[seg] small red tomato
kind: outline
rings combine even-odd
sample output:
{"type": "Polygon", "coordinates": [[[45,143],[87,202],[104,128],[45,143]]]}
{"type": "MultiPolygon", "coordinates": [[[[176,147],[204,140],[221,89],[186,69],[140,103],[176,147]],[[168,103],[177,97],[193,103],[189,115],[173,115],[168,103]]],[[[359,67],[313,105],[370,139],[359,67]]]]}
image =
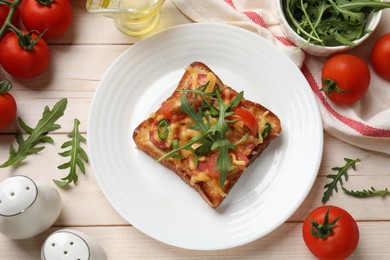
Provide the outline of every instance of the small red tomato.
{"type": "Polygon", "coordinates": [[[26,29],[31,30],[36,30],[42,33],[47,30],[43,37],[46,39],[58,37],[65,33],[70,26],[73,19],[73,9],[70,0],[23,0],[20,9],[20,13],[22,22],[26,29]]]}
{"type": "Polygon", "coordinates": [[[390,81],[390,33],[388,33],[379,38],[379,39],[375,44],[373,47],[370,57],[371,63],[373,68],[377,75],[389,81],[390,81]]]}
{"type": "Polygon", "coordinates": [[[237,118],[243,122],[248,128],[253,136],[257,136],[258,128],[258,122],[256,118],[253,113],[249,110],[243,107],[235,107],[233,110],[234,114],[232,116],[233,118],[237,118]]]}
{"type": "Polygon", "coordinates": [[[370,82],[370,73],[368,65],[359,57],[349,54],[340,54],[332,57],[328,60],[325,63],[322,70],[322,89],[327,95],[329,99],[338,104],[345,105],[354,103],[362,98],[367,92],[370,82]]]}
{"type": "MultiPolygon", "coordinates": [[[[41,38],[35,43],[31,45],[23,47],[19,45],[19,40],[18,36],[14,33],[8,33],[0,43],[0,63],[5,71],[6,71],[13,76],[26,79],[34,77],[38,75],[44,71],[48,66],[50,59],[50,54],[48,46],[45,41],[41,38]]],[[[37,34],[33,33],[29,36],[33,40],[37,38],[37,34]]],[[[27,34],[26,30],[21,33],[27,34]]]]}
{"type": "Polygon", "coordinates": [[[334,206],[321,206],[310,213],[304,221],[302,231],[304,241],[310,251],[318,258],[322,260],[343,260],[350,256],[355,250],[359,241],[359,230],[356,222],[348,212],[341,208],[334,206]]]}
{"type": "Polygon", "coordinates": [[[11,88],[11,84],[8,80],[4,79],[5,80],[0,81],[0,129],[2,129],[9,125],[14,119],[16,115],[17,110],[17,106],[15,100],[11,94],[10,95],[9,91],[11,88]]]}

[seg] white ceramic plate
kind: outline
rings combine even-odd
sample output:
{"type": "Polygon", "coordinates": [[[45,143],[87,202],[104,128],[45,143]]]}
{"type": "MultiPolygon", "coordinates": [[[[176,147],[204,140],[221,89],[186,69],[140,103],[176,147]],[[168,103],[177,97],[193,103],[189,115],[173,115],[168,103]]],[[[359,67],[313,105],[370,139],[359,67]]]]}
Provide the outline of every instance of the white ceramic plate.
{"type": "Polygon", "coordinates": [[[144,233],[162,242],[187,249],[208,250],[225,249],[245,244],[268,234],[288,219],[302,203],[310,190],[317,174],[322,154],[323,137],[321,120],[316,102],[308,84],[298,68],[283,54],[267,41],[252,33],[232,26],[213,24],[189,24],[172,28],[156,34],[137,43],[122,54],[106,72],[95,94],[90,112],[88,130],[89,155],[95,175],[104,194],[113,207],[131,224],[144,233]],[[243,90],[246,98],[264,105],[280,117],[283,129],[282,133],[247,170],[218,209],[211,209],[199,195],[174,174],[137,149],[132,139],[133,130],[171,94],[187,66],[194,61],[202,61],[218,74],[224,83],[231,86],[239,91],[243,90]]]}

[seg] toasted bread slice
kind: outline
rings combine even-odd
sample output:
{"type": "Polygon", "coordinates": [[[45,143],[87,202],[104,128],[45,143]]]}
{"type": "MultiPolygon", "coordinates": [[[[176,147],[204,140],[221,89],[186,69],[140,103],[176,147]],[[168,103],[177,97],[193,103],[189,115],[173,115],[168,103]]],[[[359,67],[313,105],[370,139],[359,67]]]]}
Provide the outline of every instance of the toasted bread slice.
{"type": "Polygon", "coordinates": [[[212,117],[214,109],[208,110],[204,108],[207,103],[218,109],[220,103],[216,99],[216,95],[212,98],[195,94],[193,90],[199,90],[205,93],[219,93],[221,100],[228,106],[234,102],[239,93],[224,84],[206,64],[199,62],[193,62],[186,70],[173,94],[163,102],[159,109],[143,122],[134,130],[133,138],[138,148],[157,160],[168,153],[174,155],[160,160],[161,164],[175,172],[183,181],[196,190],[209,205],[214,208],[218,207],[246,169],[281,131],[281,126],[279,118],[269,110],[261,105],[242,98],[239,103],[222,121],[227,123],[228,127],[222,136],[235,146],[228,149],[223,158],[220,146],[216,145],[211,149],[201,152],[193,152],[205,143],[194,142],[189,146],[176,152],[172,152],[173,149],[184,146],[193,140],[200,137],[203,133],[193,128],[195,124],[193,118],[183,111],[180,98],[185,94],[192,108],[202,112],[203,122],[209,122],[210,128],[221,122],[219,118],[218,110],[216,116],[212,117]],[[228,159],[231,164],[225,177],[221,175],[222,158],[228,159]]]}

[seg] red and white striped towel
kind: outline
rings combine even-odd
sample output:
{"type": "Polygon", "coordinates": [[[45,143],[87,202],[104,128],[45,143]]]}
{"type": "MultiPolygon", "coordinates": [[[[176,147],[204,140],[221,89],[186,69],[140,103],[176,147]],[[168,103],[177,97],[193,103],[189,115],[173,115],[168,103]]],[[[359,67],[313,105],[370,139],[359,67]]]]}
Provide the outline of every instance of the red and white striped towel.
{"type": "Polygon", "coordinates": [[[295,64],[299,67],[306,78],[315,96],[321,112],[324,128],[326,132],[350,144],[366,149],[390,154],[390,82],[382,79],[375,74],[369,63],[369,57],[371,49],[376,40],[382,35],[390,32],[390,9],[384,10],[381,22],[376,30],[367,41],[349,52],[357,55],[369,64],[371,72],[371,81],[368,93],[363,99],[350,106],[338,106],[331,101],[325,99],[324,93],[320,91],[321,85],[321,71],[326,58],[308,55],[294,46],[286,37],[278,18],[276,0],[253,1],[249,0],[172,0],[178,9],[195,22],[217,22],[226,23],[246,29],[258,34],[272,43],[292,59],[295,64]]]}

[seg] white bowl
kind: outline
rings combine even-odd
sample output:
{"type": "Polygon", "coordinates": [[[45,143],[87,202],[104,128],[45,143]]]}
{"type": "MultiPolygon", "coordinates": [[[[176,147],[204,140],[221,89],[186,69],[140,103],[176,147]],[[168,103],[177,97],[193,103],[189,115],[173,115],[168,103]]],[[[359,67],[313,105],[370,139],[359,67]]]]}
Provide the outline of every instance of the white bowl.
{"type": "Polygon", "coordinates": [[[308,43],[308,41],[297,34],[293,28],[291,27],[286,19],[282,6],[282,0],[278,0],[277,3],[278,14],[281,22],[287,34],[287,38],[297,46],[302,48],[306,53],[316,56],[329,56],[335,53],[342,52],[353,48],[359,45],[367,39],[376,28],[381,18],[382,11],[372,13],[367,17],[368,21],[365,28],[368,32],[362,37],[354,41],[354,45],[350,46],[346,45],[334,46],[325,46],[308,43]]]}

